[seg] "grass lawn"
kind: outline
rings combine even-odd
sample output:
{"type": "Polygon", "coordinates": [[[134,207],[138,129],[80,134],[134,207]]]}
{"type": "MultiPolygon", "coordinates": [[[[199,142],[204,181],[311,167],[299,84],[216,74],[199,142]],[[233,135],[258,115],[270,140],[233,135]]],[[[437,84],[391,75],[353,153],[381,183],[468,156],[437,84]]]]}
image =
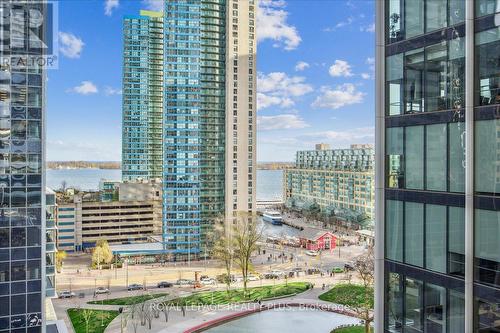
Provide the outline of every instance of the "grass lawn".
{"type": "Polygon", "coordinates": [[[348,284],[338,284],[328,291],[320,295],[319,299],[326,301],[344,305],[355,308],[363,307],[361,306],[367,302],[373,310],[374,303],[374,299],[373,288],[369,288],[367,291],[362,285],[348,284]]]}
{"type": "Polygon", "coordinates": [[[201,292],[188,296],[175,299],[169,302],[171,304],[199,305],[211,305],[235,303],[252,300],[263,300],[271,298],[304,292],[311,287],[311,283],[299,282],[294,282],[292,283],[258,287],[248,288],[248,296],[245,298],[243,289],[238,289],[226,291],[201,292]]]}
{"type": "MultiPolygon", "coordinates": [[[[348,327],[336,329],[332,330],[331,333],[365,333],[364,328],[364,326],[351,326],[353,327],[348,327]]],[[[370,331],[373,332],[373,330],[370,331]]]]}
{"type": "Polygon", "coordinates": [[[115,317],[119,315],[119,311],[96,310],[71,308],[67,310],[68,314],[76,333],[103,333],[106,328],[109,324],[115,317]],[[89,320],[88,331],[84,317],[85,319],[84,311],[90,311],[87,312],[89,320]],[[103,324],[101,327],[101,323],[103,324]]]}
{"type": "Polygon", "coordinates": [[[120,298],[108,299],[87,302],[87,304],[94,304],[115,305],[130,305],[142,303],[146,301],[161,297],[167,296],[169,294],[165,293],[156,293],[154,294],[147,294],[120,298]]]}

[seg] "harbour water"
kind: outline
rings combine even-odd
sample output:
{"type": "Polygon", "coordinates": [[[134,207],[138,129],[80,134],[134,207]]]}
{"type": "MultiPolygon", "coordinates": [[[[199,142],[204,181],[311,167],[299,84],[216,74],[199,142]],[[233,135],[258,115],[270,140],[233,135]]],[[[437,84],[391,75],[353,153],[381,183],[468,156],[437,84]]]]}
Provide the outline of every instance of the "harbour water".
{"type": "MultiPolygon", "coordinates": [[[[121,170],[97,169],[49,169],[47,172],[47,186],[53,189],[57,189],[61,188],[62,183],[65,182],[67,187],[73,187],[82,190],[97,190],[99,186],[99,181],[102,179],[118,181],[121,179],[121,170]]],[[[281,200],[283,197],[283,170],[257,170],[257,200],[281,200]]]]}

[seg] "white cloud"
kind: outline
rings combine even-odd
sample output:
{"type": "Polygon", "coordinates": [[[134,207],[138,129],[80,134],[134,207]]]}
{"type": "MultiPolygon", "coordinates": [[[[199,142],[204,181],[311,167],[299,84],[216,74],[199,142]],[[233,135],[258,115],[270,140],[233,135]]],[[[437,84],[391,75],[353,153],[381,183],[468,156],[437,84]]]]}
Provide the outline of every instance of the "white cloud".
{"type": "Polygon", "coordinates": [[[287,21],[288,16],[288,12],[283,9],[286,5],[286,2],[282,0],[261,0],[259,2],[257,16],[257,28],[258,32],[257,37],[259,42],[268,39],[275,41],[274,47],[284,47],[285,50],[292,50],[297,48],[301,41],[301,38],[295,26],[290,25],[287,21]]]}
{"type": "Polygon", "coordinates": [[[361,73],[361,77],[366,80],[370,79],[371,77],[372,76],[368,73],[361,73]]]}
{"type": "Polygon", "coordinates": [[[344,27],[349,26],[355,21],[355,18],[353,16],[349,16],[346,20],[341,21],[336,24],[335,26],[331,27],[324,28],[323,31],[328,32],[332,32],[344,27]]]}
{"type": "Polygon", "coordinates": [[[351,83],[348,83],[338,86],[334,89],[330,87],[321,87],[321,95],[317,97],[313,103],[312,102],[312,107],[318,108],[333,109],[337,109],[348,105],[357,104],[362,102],[365,94],[357,90],[355,86],[351,83]]]}
{"type": "Polygon", "coordinates": [[[315,142],[323,142],[332,143],[334,147],[349,145],[353,143],[359,143],[363,142],[370,143],[373,141],[375,135],[375,131],[374,127],[363,127],[357,128],[344,130],[340,131],[327,131],[312,133],[308,133],[298,139],[315,142]]]}
{"type": "Polygon", "coordinates": [[[299,61],[295,66],[295,71],[302,71],[310,67],[309,63],[303,61],[299,61]]]}
{"type": "Polygon", "coordinates": [[[375,32],[375,23],[372,23],[366,26],[360,26],[360,31],[363,32],[367,32],[371,33],[375,32]]]}
{"type": "Polygon", "coordinates": [[[69,58],[79,58],[83,49],[84,43],[80,38],[71,33],[59,32],[60,52],[65,56],[69,58]]]}
{"type": "Polygon", "coordinates": [[[268,74],[258,73],[258,92],[257,96],[258,100],[257,105],[260,110],[275,105],[279,106],[283,108],[290,107],[295,104],[293,98],[302,96],[313,91],[312,86],[306,83],[304,77],[296,76],[289,77],[286,73],[280,72],[273,72],[268,74]]]}
{"type": "Polygon", "coordinates": [[[105,15],[110,16],[111,16],[114,9],[118,8],[119,4],[119,0],[106,0],[104,4],[105,11],[105,15]]]}
{"type": "Polygon", "coordinates": [[[86,95],[98,93],[98,89],[96,85],[90,81],[82,81],[81,84],[72,88],[67,90],[67,92],[71,92],[83,95],[86,95]]]}
{"type": "Polygon", "coordinates": [[[280,114],[282,115],[270,116],[259,116],[257,120],[257,129],[264,131],[270,130],[293,129],[300,129],[305,128],[309,126],[302,118],[294,114],[280,114]]]}
{"type": "Polygon", "coordinates": [[[334,77],[349,77],[353,75],[351,71],[351,66],[347,61],[341,60],[335,60],[334,64],[329,68],[329,74],[334,77]]]}
{"type": "Polygon", "coordinates": [[[142,0],[143,5],[144,5],[147,10],[158,11],[163,11],[163,8],[164,0],[142,0]]]}
{"type": "Polygon", "coordinates": [[[122,90],[117,88],[109,87],[111,86],[106,86],[104,92],[106,96],[118,95],[122,95],[122,90]]]}
{"type": "Polygon", "coordinates": [[[375,58],[373,57],[368,57],[365,62],[367,63],[365,64],[374,65],[375,63],[375,58]]]}

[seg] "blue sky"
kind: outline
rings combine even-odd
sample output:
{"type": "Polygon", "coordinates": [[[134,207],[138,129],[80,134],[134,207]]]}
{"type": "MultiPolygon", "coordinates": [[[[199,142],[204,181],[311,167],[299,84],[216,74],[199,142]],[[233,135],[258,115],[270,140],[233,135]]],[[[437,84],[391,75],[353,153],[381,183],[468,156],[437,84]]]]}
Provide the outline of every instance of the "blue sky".
{"type": "MultiPolygon", "coordinates": [[[[258,161],[292,161],[296,150],[313,148],[315,142],[328,142],[334,147],[346,147],[351,143],[373,142],[374,134],[374,5],[373,1],[307,0],[261,0],[258,17],[258,103],[258,161]]],[[[154,9],[162,2],[153,0],[60,0],[59,5],[59,45],[60,53],[59,68],[48,72],[47,101],[47,147],[49,160],[121,160],[121,113],[122,17],[145,8],[154,9]]]]}

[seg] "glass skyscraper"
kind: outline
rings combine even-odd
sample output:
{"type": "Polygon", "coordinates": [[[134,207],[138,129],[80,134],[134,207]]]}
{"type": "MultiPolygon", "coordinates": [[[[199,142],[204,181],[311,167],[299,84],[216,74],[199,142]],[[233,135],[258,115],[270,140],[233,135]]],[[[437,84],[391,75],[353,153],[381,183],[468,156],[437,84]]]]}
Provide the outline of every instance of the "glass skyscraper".
{"type": "Polygon", "coordinates": [[[46,279],[45,274],[45,250],[46,238],[45,230],[44,143],[44,97],[45,71],[40,62],[48,50],[46,46],[47,22],[45,1],[1,1],[0,6],[0,332],[33,333],[42,331],[42,318],[46,279]]]}
{"type": "Polygon", "coordinates": [[[376,181],[376,332],[496,332],[500,330],[500,116],[500,2],[496,0],[377,0],[376,49],[377,93],[376,110],[376,158],[377,162],[376,181]]]}
{"type": "Polygon", "coordinates": [[[141,11],[139,15],[132,15],[124,17],[123,28],[124,43],[123,56],[123,78],[122,163],[122,177],[125,182],[138,179],[153,179],[162,177],[162,142],[163,82],[163,13],[148,11],[141,11]]]}
{"type": "Polygon", "coordinates": [[[149,104],[150,98],[148,92],[136,90],[158,84],[159,67],[155,67],[155,76],[148,75],[147,63],[153,59],[157,63],[158,57],[139,56],[136,52],[146,51],[151,41],[149,37],[137,37],[143,32],[150,36],[150,32],[138,26],[150,27],[151,15],[144,17],[142,25],[137,17],[127,17],[124,23],[125,44],[124,75],[123,180],[157,177],[159,169],[163,183],[163,237],[166,251],[175,255],[176,260],[188,260],[207,255],[207,236],[215,220],[237,218],[237,212],[253,212],[255,208],[255,154],[256,90],[255,56],[256,48],[255,25],[255,5],[253,0],[239,2],[235,0],[165,0],[164,5],[162,36],[163,49],[162,58],[162,112],[153,114],[144,106],[149,104]],[[151,142],[139,138],[148,138],[147,123],[150,118],[155,118],[155,126],[162,135],[151,137],[151,142]],[[153,168],[144,154],[149,150],[157,158],[161,159],[161,168],[153,168]],[[144,64],[132,65],[132,61],[144,64]],[[133,119],[129,118],[133,114],[138,115],[133,119]],[[129,72],[137,72],[132,77],[129,72]]]}

